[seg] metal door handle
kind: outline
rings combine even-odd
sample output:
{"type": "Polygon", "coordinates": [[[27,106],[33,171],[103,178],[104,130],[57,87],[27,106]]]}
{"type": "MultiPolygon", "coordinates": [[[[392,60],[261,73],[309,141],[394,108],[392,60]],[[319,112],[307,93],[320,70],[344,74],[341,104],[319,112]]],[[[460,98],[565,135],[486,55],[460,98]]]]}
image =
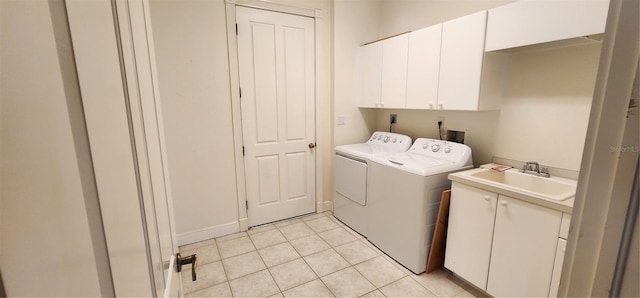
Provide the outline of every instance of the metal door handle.
{"type": "Polygon", "coordinates": [[[192,281],[196,281],[196,280],[197,259],[196,254],[195,254],[185,257],[181,257],[180,253],[176,253],[176,266],[177,272],[181,272],[182,268],[182,266],[188,264],[192,264],[191,271],[192,277],[192,281]]]}
{"type": "Polygon", "coordinates": [[[309,143],[308,146],[311,150],[312,149],[316,147],[316,144],[314,143],[309,143]]]}

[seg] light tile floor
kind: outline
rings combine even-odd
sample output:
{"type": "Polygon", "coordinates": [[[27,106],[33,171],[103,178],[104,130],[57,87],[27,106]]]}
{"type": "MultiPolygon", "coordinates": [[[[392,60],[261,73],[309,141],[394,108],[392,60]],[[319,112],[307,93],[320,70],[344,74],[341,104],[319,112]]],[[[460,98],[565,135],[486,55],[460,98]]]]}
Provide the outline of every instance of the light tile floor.
{"type": "Polygon", "coordinates": [[[332,216],[329,212],[300,217],[263,226],[243,232],[179,247],[182,255],[198,254],[197,281],[193,282],[189,273],[183,274],[183,289],[187,297],[476,297],[484,295],[443,269],[427,274],[416,275],[394,261],[361,236],[332,216]]]}

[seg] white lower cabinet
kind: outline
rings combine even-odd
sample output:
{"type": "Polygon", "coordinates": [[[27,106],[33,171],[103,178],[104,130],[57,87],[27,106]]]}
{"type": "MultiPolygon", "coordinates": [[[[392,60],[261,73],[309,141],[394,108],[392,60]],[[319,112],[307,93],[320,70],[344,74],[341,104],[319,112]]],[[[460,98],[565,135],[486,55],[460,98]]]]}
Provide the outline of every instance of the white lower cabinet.
{"type": "Polygon", "coordinates": [[[496,212],[497,194],[454,182],[452,182],[452,195],[450,199],[450,210],[446,244],[445,267],[454,272],[479,288],[486,289],[487,278],[490,259],[495,216],[496,212]]]}
{"type": "Polygon", "coordinates": [[[549,297],[556,297],[559,289],[560,279],[565,252],[566,248],[567,240],[560,238],[558,240],[558,245],[556,250],[556,254],[553,271],[553,274],[550,287],[549,297]]]}
{"type": "Polygon", "coordinates": [[[558,260],[557,254],[562,212],[459,183],[453,181],[452,188],[445,260],[445,267],[479,288],[496,297],[533,296],[539,297],[551,295],[552,278],[559,278],[563,259],[558,260]]]}
{"type": "Polygon", "coordinates": [[[501,195],[498,198],[498,204],[489,271],[489,277],[487,285],[487,292],[496,297],[531,296],[539,297],[548,296],[551,281],[562,214],[561,212],[501,195]]]}

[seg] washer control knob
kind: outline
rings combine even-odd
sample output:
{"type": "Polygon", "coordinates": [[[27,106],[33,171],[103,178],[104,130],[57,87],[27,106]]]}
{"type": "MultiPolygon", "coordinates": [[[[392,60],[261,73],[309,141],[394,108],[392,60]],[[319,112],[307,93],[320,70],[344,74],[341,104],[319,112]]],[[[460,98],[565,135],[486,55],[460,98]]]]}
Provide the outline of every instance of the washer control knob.
{"type": "Polygon", "coordinates": [[[393,138],[392,142],[395,143],[398,141],[396,136],[395,138],[393,138]]]}
{"type": "Polygon", "coordinates": [[[446,147],[444,150],[445,153],[450,153],[451,151],[451,147],[446,147]]]}
{"type": "Polygon", "coordinates": [[[390,141],[390,137],[389,136],[385,136],[383,141],[385,142],[383,143],[388,143],[390,141]]]}
{"type": "Polygon", "coordinates": [[[431,150],[434,152],[438,152],[440,148],[440,145],[436,144],[434,144],[433,146],[432,144],[431,150]]]}
{"type": "Polygon", "coordinates": [[[424,149],[427,149],[428,145],[426,143],[422,145],[423,150],[424,149]]]}

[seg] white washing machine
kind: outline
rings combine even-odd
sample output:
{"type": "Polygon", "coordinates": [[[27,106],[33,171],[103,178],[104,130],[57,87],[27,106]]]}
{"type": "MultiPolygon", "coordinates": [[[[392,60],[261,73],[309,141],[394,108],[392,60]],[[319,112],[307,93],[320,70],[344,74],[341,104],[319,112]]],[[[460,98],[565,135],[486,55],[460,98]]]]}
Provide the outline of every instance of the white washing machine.
{"type": "Polygon", "coordinates": [[[405,135],[387,132],[381,132],[377,131],[364,143],[337,146],[335,149],[336,153],[334,165],[335,188],[334,205],[334,216],[353,229],[364,236],[368,235],[368,229],[366,209],[368,204],[368,193],[367,189],[368,181],[369,164],[372,156],[385,153],[394,153],[406,151],[411,145],[411,138],[405,135]]]}
{"type": "Polygon", "coordinates": [[[416,274],[426,271],[426,264],[439,207],[442,191],[449,189],[451,183],[446,176],[450,173],[473,167],[471,149],[463,144],[423,138],[418,138],[407,152],[376,155],[372,156],[369,171],[369,185],[368,210],[370,218],[367,239],[388,255],[416,274]]]}

